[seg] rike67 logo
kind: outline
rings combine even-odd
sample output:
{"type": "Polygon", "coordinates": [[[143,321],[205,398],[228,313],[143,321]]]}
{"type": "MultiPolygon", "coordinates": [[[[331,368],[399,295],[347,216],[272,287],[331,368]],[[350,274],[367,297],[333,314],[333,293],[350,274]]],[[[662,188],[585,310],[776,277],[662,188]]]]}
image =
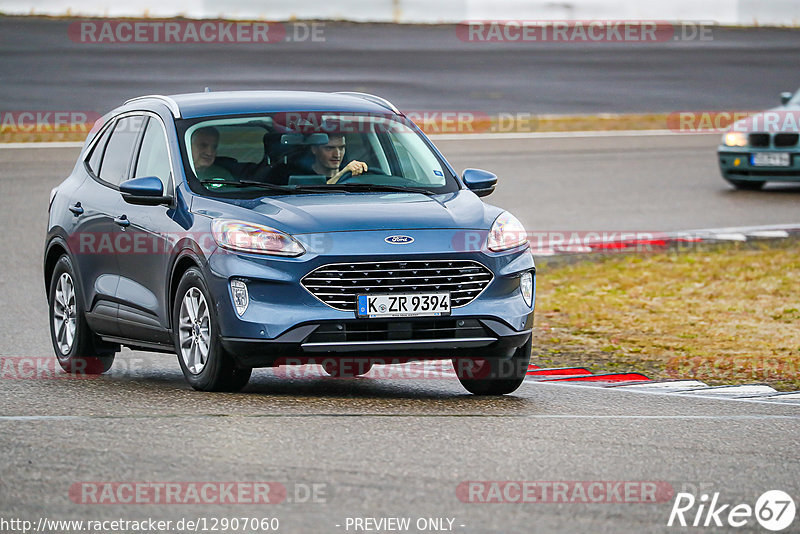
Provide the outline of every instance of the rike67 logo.
{"type": "Polygon", "coordinates": [[[666,526],[695,527],[718,527],[739,528],[747,525],[752,528],[755,520],[762,528],[775,532],[782,531],[793,525],[796,513],[796,505],[791,496],[780,490],[771,490],[762,494],[756,501],[754,507],[746,503],[733,504],[721,501],[719,491],[712,494],[704,493],[698,499],[691,493],[681,492],[677,494],[666,526]]]}

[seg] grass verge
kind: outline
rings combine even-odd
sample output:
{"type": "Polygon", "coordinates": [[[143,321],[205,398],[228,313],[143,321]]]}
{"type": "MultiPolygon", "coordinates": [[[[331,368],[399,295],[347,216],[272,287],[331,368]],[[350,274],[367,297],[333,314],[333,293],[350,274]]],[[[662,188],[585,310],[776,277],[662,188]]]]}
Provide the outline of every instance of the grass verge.
{"type": "Polygon", "coordinates": [[[640,371],[655,379],[695,378],[713,385],[762,382],[781,390],[800,390],[800,242],[790,240],[776,246],[735,246],[698,252],[609,257],[600,260],[563,265],[550,265],[540,261],[538,278],[533,363],[546,367],[583,366],[595,372],[640,371]]]}

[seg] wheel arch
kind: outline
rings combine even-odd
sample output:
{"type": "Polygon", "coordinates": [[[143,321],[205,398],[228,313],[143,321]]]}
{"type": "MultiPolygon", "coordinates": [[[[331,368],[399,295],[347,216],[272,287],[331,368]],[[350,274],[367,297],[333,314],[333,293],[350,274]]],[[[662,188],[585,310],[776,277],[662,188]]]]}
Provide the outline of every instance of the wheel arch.
{"type": "Polygon", "coordinates": [[[174,309],[175,299],[178,286],[182,277],[190,268],[194,267],[200,269],[203,262],[197,252],[191,249],[185,249],[176,257],[169,280],[168,306],[169,312],[169,323],[171,328],[174,309]]]}
{"type": "MultiPolygon", "coordinates": [[[[58,236],[50,240],[45,250],[43,268],[43,274],[46,294],[49,294],[52,277],[57,263],[60,257],[64,255],[68,256],[74,267],[76,265],[65,240],[62,237],[58,236]]],[[[81,284],[80,273],[75,272],[76,283],[81,284]]]]}

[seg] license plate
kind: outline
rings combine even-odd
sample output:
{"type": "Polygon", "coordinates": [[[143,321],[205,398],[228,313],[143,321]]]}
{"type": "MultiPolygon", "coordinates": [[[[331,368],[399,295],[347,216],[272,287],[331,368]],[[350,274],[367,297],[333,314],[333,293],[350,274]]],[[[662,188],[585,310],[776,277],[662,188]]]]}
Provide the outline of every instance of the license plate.
{"type": "Polygon", "coordinates": [[[400,317],[435,316],[450,315],[450,293],[406,293],[387,295],[383,294],[367,295],[358,295],[357,300],[357,316],[365,318],[400,317]]]}
{"type": "Polygon", "coordinates": [[[757,153],[752,155],[751,160],[751,164],[754,166],[763,166],[786,167],[791,166],[790,153],[757,153]]]}

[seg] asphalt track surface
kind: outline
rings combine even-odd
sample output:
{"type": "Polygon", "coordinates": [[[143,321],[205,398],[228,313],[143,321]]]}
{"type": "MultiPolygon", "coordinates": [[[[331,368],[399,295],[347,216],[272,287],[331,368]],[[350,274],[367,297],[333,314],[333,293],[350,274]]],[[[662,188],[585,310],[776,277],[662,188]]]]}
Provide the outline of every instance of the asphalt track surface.
{"type": "MultiPolygon", "coordinates": [[[[513,395],[489,400],[468,395],[454,378],[404,379],[364,379],[288,378],[260,369],[242,394],[205,394],[192,391],[184,381],[175,356],[123,350],[110,374],[98,379],[0,379],[0,517],[30,519],[162,519],[240,517],[278,517],[282,532],[345,532],[347,517],[444,517],[454,519],[454,532],[483,533],[532,532],[665,532],[672,503],[474,504],[460,501],[455,490],[463,481],[653,481],[666,483],[676,491],[720,492],[720,502],[754,504],[763,491],[778,489],[800,496],[800,412],[797,405],[692,398],[527,382],[513,395]],[[85,482],[195,482],[204,481],[279,482],[288,489],[291,502],[271,505],[97,505],[73,503],[68,494],[73,484],[85,482]],[[293,492],[314,484],[324,485],[316,502],[298,502],[293,492]]],[[[727,225],[745,217],[748,224],[796,221],[799,189],[784,186],[761,194],[732,192],[716,174],[712,157],[716,137],[671,135],[630,139],[443,141],[438,143],[459,170],[470,164],[498,170],[503,181],[492,201],[517,212],[530,227],[596,229],[608,226],[680,228],[727,225]],[[599,190],[618,200],[597,205],[599,190]]],[[[52,358],[40,268],[48,192],[71,169],[77,149],[0,149],[0,245],[4,253],[0,275],[0,357],[52,358]]],[[[752,519],[743,531],[762,532],[752,519]]]]}
{"type": "Polygon", "coordinates": [[[323,29],[324,42],[301,41],[270,44],[96,44],[73,42],[68,35],[69,19],[2,17],[0,23],[0,91],[2,111],[36,110],[89,111],[104,113],[132,96],[202,91],[207,86],[214,90],[275,89],[339,91],[348,90],[372,92],[390,99],[402,110],[461,110],[489,112],[575,113],[722,110],[757,110],[777,105],[779,92],[800,88],[800,29],[712,29],[709,41],[694,40],[651,43],[488,43],[459,41],[455,26],[398,26],[383,24],[326,23],[323,29]]]}

